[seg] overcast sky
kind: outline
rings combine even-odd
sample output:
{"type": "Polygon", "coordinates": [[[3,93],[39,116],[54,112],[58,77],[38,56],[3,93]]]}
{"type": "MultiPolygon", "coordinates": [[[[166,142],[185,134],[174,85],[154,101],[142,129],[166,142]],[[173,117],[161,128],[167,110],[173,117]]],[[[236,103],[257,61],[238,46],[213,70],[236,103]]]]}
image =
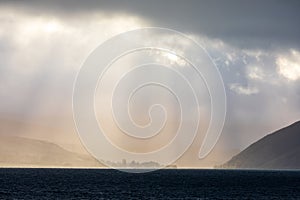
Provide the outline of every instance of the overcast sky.
{"type": "Polygon", "coordinates": [[[51,1],[0,1],[0,116],[3,124],[9,121],[13,123],[30,124],[20,130],[9,127],[1,131],[13,132],[56,141],[69,140],[68,144],[77,141],[72,116],[72,96],[73,84],[80,67],[91,51],[103,42],[116,34],[142,27],[161,27],[174,29],[190,36],[198,42],[206,49],[220,71],[225,86],[227,97],[227,114],[225,126],[221,136],[221,142],[229,148],[243,148],[267,134],[275,130],[300,119],[300,1],[283,1],[270,0],[258,1],[174,1],[170,0],[160,1],[91,1],[63,1],[55,0],[51,1]]]}

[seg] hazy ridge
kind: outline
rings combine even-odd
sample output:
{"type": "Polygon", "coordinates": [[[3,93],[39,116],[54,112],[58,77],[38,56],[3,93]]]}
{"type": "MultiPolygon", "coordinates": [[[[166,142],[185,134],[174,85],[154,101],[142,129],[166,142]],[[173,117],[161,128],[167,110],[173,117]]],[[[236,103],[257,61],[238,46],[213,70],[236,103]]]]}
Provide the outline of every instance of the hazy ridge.
{"type": "Polygon", "coordinates": [[[99,167],[103,166],[97,161],[93,158],[89,156],[76,153],[66,150],[61,147],[60,146],[50,142],[32,139],[13,136],[0,136],[0,166],[5,167],[99,167]]]}

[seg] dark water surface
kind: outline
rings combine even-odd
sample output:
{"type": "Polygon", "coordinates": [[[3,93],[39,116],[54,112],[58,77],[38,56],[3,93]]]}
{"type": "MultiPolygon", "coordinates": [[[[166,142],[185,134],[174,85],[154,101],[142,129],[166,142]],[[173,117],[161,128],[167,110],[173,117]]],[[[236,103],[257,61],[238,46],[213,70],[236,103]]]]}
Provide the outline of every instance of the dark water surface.
{"type": "Polygon", "coordinates": [[[219,170],[163,170],[142,174],[133,174],[106,169],[4,169],[0,169],[0,199],[300,199],[300,171],[263,171],[219,170]]]}

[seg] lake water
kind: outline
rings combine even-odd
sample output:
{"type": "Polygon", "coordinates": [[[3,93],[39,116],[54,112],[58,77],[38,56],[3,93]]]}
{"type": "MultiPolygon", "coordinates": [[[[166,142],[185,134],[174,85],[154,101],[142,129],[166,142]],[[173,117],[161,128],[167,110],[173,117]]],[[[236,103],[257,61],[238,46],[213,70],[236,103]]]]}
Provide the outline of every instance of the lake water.
{"type": "Polygon", "coordinates": [[[217,199],[300,199],[300,171],[258,171],[236,170],[161,170],[149,173],[133,174],[110,169],[0,169],[0,199],[217,199]]]}

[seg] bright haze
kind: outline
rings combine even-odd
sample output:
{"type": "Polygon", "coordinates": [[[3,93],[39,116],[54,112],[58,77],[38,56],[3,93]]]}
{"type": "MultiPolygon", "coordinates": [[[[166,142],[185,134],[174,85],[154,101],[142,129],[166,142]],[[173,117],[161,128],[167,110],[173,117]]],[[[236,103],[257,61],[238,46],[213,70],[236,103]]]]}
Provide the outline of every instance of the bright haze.
{"type": "MultiPolygon", "coordinates": [[[[26,137],[52,142],[70,151],[87,154],[80,142],[73,119],[72,108],[72,94],[74,82],[82,64],[91,52],[104,41],[119,33],[144,27],[162,27],[177,30],[191,37],[205,48],[218,68],[223,79],[227,97],[227,116],[222,134],[212,153],[205,160],[198,160],[198,154],[202,137],[197,138],[188,151],[175,163],[179,166],[188,167],[211,167],[227,160],[233,155],[267,134],[300,119],[300,5],[298,1],[197,1],[127,1],[70,1],[32,1],[0,1],[0,8],[0,128],[0,134],[26,137]]],[[[141,107],[136,112],[136,120],[143,124],[147,119],[147,111],[141,107]],[[144,114],[140,114],[141,108],[144,114]]],[[[169,62],[176,62],[176,57],[168,55],[169,62]]],[[[142,147],[138,147],[137,151],[147,151],[142,147]]],[[[161,144],[153,143],[150,149],[161,144]]]]}

